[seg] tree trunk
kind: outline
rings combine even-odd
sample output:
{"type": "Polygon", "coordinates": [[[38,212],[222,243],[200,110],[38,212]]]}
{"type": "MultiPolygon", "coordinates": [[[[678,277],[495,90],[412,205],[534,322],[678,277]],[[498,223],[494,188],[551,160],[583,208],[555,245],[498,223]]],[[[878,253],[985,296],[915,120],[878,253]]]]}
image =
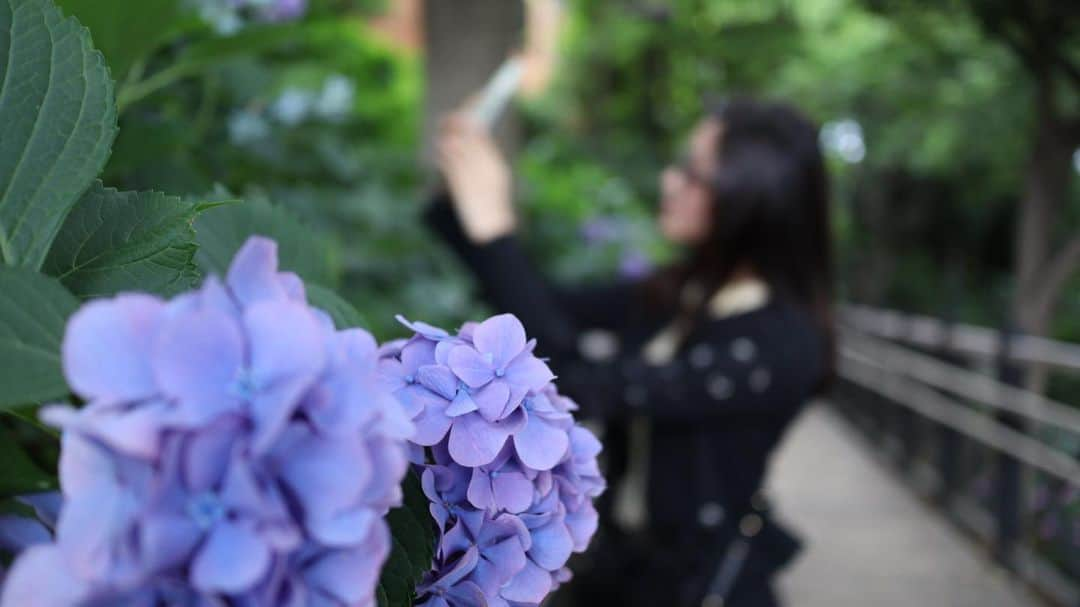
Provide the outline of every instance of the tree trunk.
{"type": "MultiPolygon", "coordinates": [[[[518,0],[424,0],[426,87],[424,112],[423,157],[429,164],[433,158],[433,147],[440,117],[460,104],[479,90],[511,51],[520,47],[524,20],[524,3],[518,0]]],[[[512,155],[518,141],[516,121],[507,115],[495,131],[504,153],[512,155]]]]}
{"type": "MultiPolygon", "coordinates": [[[[1080,234],[1072,235],[1063,246],[1055,247],[1056,234],[1068,192],[1072,155],[1077,143],[1070,132],[1045,99],[1039,106],[1039,121],[1019,213],[1015,246],[1016,289],[1012,306],[1013,320],[1018,330],[1024,333],[1042,336],[1046,335],[1063,287],[1069,277],[1080,265],[1080,234]]],[[[1042,391],[1045,383],[1045,370],[1032,368],[1027,383],[1032,390],[1042,391]]]]}
{"type": "Polygon", "coordinates": [[[1021,204],[1016,243],[1016,280],[1017,290],[1014,306],[1015,319],[1020,329],[1033,334],[1045,334],[1062,284],[1051,284],[1050,270],[1057,256],[1066,252],[1054,249],[1055,234],[1067,194],[1073,145],[1062,134],[1058,121],[1044,114],[1041,119],[1027,176],[1025,191],[1021,204]]]}

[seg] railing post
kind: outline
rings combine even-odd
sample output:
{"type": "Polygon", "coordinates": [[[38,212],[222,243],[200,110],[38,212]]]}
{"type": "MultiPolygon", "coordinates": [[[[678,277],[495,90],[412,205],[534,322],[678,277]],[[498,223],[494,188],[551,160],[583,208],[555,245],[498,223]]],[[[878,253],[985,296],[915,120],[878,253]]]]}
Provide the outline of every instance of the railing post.
{"type": "MultiPolygon", "coordinates": [[[[1022,474],[1020,462],[1005,452],[1000,452],[997,458],[997,474],[994,499],[997,531],[994,549],[995,558],[1006,567],[1014,568],[1015,547],[1021,538],[1022,474]]],[[[998,366],[999,380],[1009,385],[1019,387],[1023,384],[1023,368],[1012,359],[1012,344],[1015,333],[1015,327],[1010,323],[1000,331],[998,366]]],[[[1025,431],[1023,420],[1014,413],[1002,412],[995,415],[1000,423],[1021,432],[1025,431]]]]}
{"type": "MultiPolygon", "coordinates": [[[[916,433],[916,413],[899,403],[894,403],[894,413],[896,417],[897,435],[900,440],[902,448],[901,462],[904,473],[909,475],[913,474],[918,444],[916,433]]],[[[910,334],[912,330],[910,319],[904,318],[904,323],[902,331],[910,334]]]]}
{"type": "MultiPolygon", "coordinates": [[[[953,497],[956,493],[959,482],[959,467],[961,454],[960,445],[961,436],[948,425],[943,424],[938,427],[939,437],[938,462],[940,481],[937,498],[941,506],[948,512],[953,497]]],[[[941,341],[938,347],[938,357],[948,364],[963,365],[964,361],[954,350],[952,342],[952,335],[953,319],[951,315],[942,320],[942,334],[941,341]]]]}

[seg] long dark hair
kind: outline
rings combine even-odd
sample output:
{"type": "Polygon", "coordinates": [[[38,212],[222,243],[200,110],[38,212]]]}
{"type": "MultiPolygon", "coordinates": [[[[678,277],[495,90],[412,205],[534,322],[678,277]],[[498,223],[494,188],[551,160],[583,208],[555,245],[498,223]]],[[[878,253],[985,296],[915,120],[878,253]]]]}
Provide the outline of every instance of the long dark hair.
{"type": "Polygon", "coordinates": [[[738,98],[717,106],[712,115],[722,126],[716,148],[717,164],[709,181],[714,207],[712,225],[707,239],[692,250],[686,260],[657,276],[658,292],[674,298],[692,281],[710,294],[727,282],[739,267],[748,266],[762,278],[776,295],[807,310],[825,335],[827,344],[826,361],[831,376],[833,355],[833,322],[831,310],[832,271],[829,226],[828,182],[815,125],[794,108],[781,103],[738,98]]]}

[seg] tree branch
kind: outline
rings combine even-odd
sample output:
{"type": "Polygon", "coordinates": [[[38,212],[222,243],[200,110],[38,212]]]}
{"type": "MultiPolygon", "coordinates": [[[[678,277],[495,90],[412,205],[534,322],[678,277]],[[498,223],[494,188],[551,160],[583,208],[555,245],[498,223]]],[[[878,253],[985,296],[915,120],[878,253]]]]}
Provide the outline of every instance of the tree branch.
{"type": "Polygon", "coordinates": [[[1034,298],[1037,306],[1047,311],[1052,307],[1061,290],[1074,272],[1080,268],[1080,233],[1073,236],[1050,260],[1037,283],[1034,298]]]}

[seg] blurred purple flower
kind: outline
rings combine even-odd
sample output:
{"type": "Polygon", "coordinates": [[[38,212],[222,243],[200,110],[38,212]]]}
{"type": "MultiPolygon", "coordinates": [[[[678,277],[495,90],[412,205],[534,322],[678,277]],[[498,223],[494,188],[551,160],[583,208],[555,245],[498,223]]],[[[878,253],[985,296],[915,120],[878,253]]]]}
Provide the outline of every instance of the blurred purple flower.
{"type": "Polygon", "coordinates": [[[305,13],[307,6],[307,0],[273,0],[270,2],[250,2],[252,5],[257,7],[258,13],[261,19],[265,21],[272,22],[288,21],[301,17],[305,13]]]}
{"type": "Polygon", "coordinates": [[[307,8],[307,0],[189,0],[193,8],[198,12],[201,19],[210,25],[221,35],[232,35],[244,27],[249,20],[264,22],[277,22],[293,20],[303,16],[307,8]]]}
{"type": "Polygon", "coordinates": [[[625,278],[632,279],[642,278],[652,270],[652,264],[648,257],[638,250],[627,250],[621,257],[619,264],[619,274],[625,278]]]}
{"type": "Polygon", "coordinates": [[[621,228],[621,223],[616,219],[610,216],[596,216],[586,221],[582,224],[580,229],[581,235],[586,244],[591,245],[600,245],[613,242],[619,239],[621,228]]]}
{"type": "MultiPolygon", "coordinates": [[[[299,277],[278,271],[275,242],[255,236],[236,254],[224,284],[212,277],[199,289],[168,301],[133,293],[85,304],[69,321],[62,349],[65,374],[72,389],[88,403],[80,410],[54,405],[43,410],[43,419],[63,429],[60,473],[63,501],[54,541],[29,548],[15,561],[0,599],[2,606],[98,604],[312,604],[343,605],[372,604],[379,572],[391,546],[383,515],[401,500],[400,482],[409,464],[406,442],[414,426],[379,374],[376,340],[360,329],[336,331],[326,313],[308,306],[299,277]]],[[[34,507],[47,511],[50,501],[38,498],[34,507]]]]}

